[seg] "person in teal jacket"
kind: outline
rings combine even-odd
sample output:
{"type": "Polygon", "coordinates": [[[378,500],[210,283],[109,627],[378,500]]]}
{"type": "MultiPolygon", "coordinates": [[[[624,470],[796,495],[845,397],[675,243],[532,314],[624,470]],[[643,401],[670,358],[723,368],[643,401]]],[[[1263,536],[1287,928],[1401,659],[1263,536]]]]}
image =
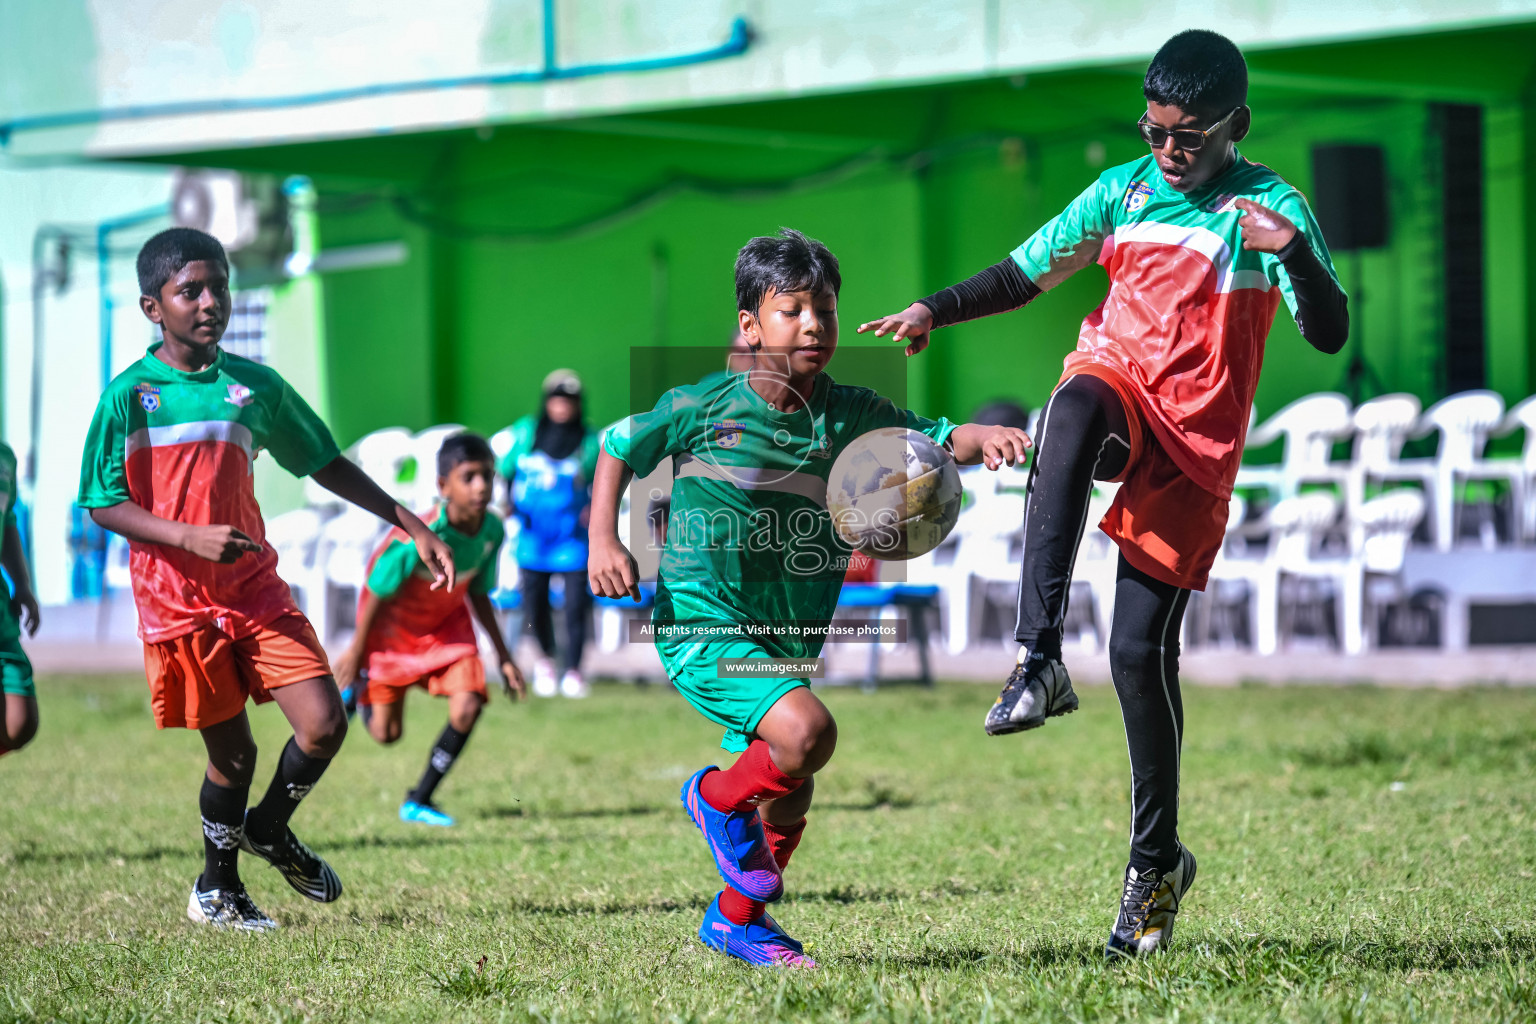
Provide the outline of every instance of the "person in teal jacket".
{"type": "Polygon", "coordinates": [[[497,467],[507,481],[508,503],[519,527],[515,553],[523,611],[522,625],[531,624],[543,654],[534,666],[533,692],[540,696],[586,697],[589,691],[580,668],[590,620],[591,596],[587,582],[588,542],[587,530],[593,474],[599,452],[599,436],[587,427],[582,412],[582,382],[574,371],[559,368],[544,378],[541,413],[522,418],[512,426],[512,445],[497,467]],[[564,588],[565,645],[557,654],[550,596],[551,578],[560,575],[564,588]]]}

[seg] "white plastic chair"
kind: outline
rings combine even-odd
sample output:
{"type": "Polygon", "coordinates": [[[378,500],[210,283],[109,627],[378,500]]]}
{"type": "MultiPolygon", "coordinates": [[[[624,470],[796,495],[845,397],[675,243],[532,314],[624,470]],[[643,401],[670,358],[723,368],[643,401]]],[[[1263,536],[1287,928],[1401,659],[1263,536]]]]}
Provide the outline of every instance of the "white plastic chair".
{"type": "Polygon", "coordinates": [[[1372,483],[1413,482],[1433,493],[1437,476],[1434,459],[1401,459],[1401,452],[1406,441],[1415,434],[1421,418],[1421,404],[1412,394],[1396,393],[1370,399],[1356,408],[1352,416],[1355,432],[1349,487],[1347,493],[1350,513],[1355,515],[1365,502],[1365,496],[1372,483]]]}
{"type": "Polygon", "coordinates": [[[1347,468],[1330,461],[1334,444],[1349,435],[1352,428],[1349,400],[1342,394],[1327,392],[1305,396],[1287,405],[1268,420],[1248,432],[1246,445],[1260,448],[1284,437],[1284,452],[1280,463],[1273,466],[1244,466],[1238,472],[1237,487],[1264,487],[1277,499],[1293,497],[1305,483],[1328,483],[1343,486],[1347,480],[1347,468]]]}
{"type": "Polygon", "coordinates": [[[1426,502],[1422,492],[1405,488],[1392,491],[1364,503],[1351,517],[1351,551],[1361,573],[1362,615],[1365,620],[1365,633],[1374,647],[1378,636],[1376,608],[1382,603],[1400,601],[1405,596],[1402,582],[1409,541],[1425,514],[1426,502]]]}
{"type": "Polygon", "coordinates": [[[353,447],[352,457],[368,476],[396,500],[402,502],[411,497],[411,486],[402,483],[400,478],[405,465],[414,453],[412,433],[403,427],[391,427],[374,431],[361,438],[353,447]]]}
{"type": "Polygon", "coordinates": [[[1421,431],[1438,430],[1440,440],[1435,462],[1436,477],[1434,499],[1435,543],[1440,552],[1449,551],[1455,546],[1459,524],[1459,510],[1456,498],[1458,484],[1475,480],[1504,481],[1510,486],[1516,511],[1522,507],[1524,476],[1522,469],[1512,462],[1484,460],[1483,453],[1490,435],[1499,427],[1504,418],[1504,402],[1499,394],[1484,389],[1460,393],[1441,400],[1425,412],[1420,422],[1421,431]]]}
{"type": "Polygon", "coordinates": [[[317,593],[324,587],[325,577],[317,556],[325,519],[321,512],[312,508],[301,508],[272,517],[265,522],[265,538],[278,554],[277,573],[290,587],[299,591],[306,614],[313,618],[315,610],[313,606],[317,593]]]}
{"type": "Polygon", "coordinates": [[[307,603],[313,608],[312,621],[323,643],[328,643],[333,633],[334,621],[333,603],[341,592],[351,591],[354,597],[366,583],[368,564],[374,550],[387,527],[382,520],[360,509],[350,507],[339,515],[325,522],[322,527],[316,558],[322,574],[322,581],[315,589],[315,594],[307,603]]]}
{"type": "Polygon", "coordinates": [[[1536,541],[1536,395],[1525,399],[1509,410],[1495,434],[1502,436],[1520,429],[1524,431],[1523,447],[1519,462],[1521,474],[1521,505],[1515,510],[1514,519],[1517,524],[1519,543],[1526,544],[1536,541]]]}
{"type": "MultiPolygon", "coordinates": [[[[1250,633],[1256,653],[1266,656],[1276,654],[1280,641],[1280,593],[1284,574],[1303,579],[1325,579],[1338,581],[1342,592],[1343,568],[1332,563],[1338,560],[1317,558],[1316,552],[1325,536],[1338,519],[1339,501],[1330,494],[1310,493],[1280,500],[1267,513],[1268,542],[1263,553],[1253,557],[1233,557],[1224,553],[1218,556],[1209,575],[1213,585],[1239,581],[1247,585],[1249,594],[1250,633]]],[[[1237,529],[1229,516],[1229,535],[1237,529]]]]}

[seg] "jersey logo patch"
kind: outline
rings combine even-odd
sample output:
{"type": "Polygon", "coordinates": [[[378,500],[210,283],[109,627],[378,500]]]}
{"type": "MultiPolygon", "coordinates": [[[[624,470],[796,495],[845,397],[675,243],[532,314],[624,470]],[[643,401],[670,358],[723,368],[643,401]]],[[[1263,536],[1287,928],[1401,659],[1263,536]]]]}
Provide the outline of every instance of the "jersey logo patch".
{"type": "Polygon", "coordinates": [[[229,384],[226,402],[242,408],[250,404],[254,397],[253,390],[243,384],[229,384]]]}
{"type": "Polygon", "coordinates": [[[1129,212],[1136,212],[1143,208],[1154,191],[1152,186],[1142,181],[1135,181],[1128,187],[1124,201],[1125,209],[1129,212]]]}
{"type": "Polygon", "coordinates": [[[1237,209],[1233,203],[1237,197],[1235,194],[1220,194],[1205,205],[1206,212],[1217,213],[1222,213],[1237,209]]]}
{"type": "Polygon", "coordinates": [[[160,389],[155,386],[141,383],[134,386],[134,390],[138,395],[138,400],[145,413],[151,413],[157,411],[160,406],[160,389]]]}
{"type": "Polygon", "coordinates": [[[830,440],[825,434],[819,440],[816,446],[809,450],[807,454],[807,458],[828,459],[832,458],[832,454],[830,440]]]}
{"type": "Polygon", "coordinates": [[[746,423],[732,420],[724,420],[712,423],[710,427],[713,437],[714,443],[723,448],[730,449],[738,446],[742,438],[746,423]]]}

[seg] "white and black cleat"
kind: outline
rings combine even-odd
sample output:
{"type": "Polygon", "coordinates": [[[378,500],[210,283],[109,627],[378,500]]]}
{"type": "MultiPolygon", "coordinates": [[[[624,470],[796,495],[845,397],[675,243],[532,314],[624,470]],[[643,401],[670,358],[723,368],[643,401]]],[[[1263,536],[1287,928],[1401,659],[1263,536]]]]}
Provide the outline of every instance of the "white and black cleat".
{"type": "Polygon", "coordinates": [[[279,871],[294,890],[312,901],[327,903],[334,901],[342,894],[342,884],[334,870],[296,837],[290,829],[285,829],[283,836],[270,843],[262,843],[251,838],[248,827],[241,838],[241,849],[265,860],[279,871]]]}
{"type": "Polygon", "coordinates": [[[186,914],[191,921],[221,929],[257,932],[271,931],[279,927],[275,921],[265,915],[253,902],[243,886],[226,889],[199,890],[196,881],[188,902],[186,914]]]}
{"type": "Polygon", "coordinates": [[[1066,669],[1061,661],[1032,654],[1025,648],[1020,651],[1019,659],[997,699],[986,715],[984,726],[987,735],[1001,735],[1041,727],[1048,718],[1073,712],[1080,706],[1066,669]]]}
{"type": "Polygon", "coordinates": [[[1181,844],[1179,862],[1173,869],[1160,873],[1153,868],[1139,873],[1133,868],[1127,868],[1119,913],[1105,950],[1106,958],[1135,957],[1152,953],[1169,945],[1182,899],[1193,883],[1196,873],[1196,862],[1192,853],[1181,844]]]}

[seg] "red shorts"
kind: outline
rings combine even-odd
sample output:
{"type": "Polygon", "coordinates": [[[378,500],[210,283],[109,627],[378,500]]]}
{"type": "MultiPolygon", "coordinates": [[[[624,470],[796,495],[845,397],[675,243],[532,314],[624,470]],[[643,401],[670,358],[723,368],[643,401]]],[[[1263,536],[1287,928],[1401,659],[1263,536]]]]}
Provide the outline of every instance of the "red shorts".
{"type": "Polygon", "coordinates": [[[1122,400],[1130,427],[1130,454],[1125,471],[1117,478],[1121,486],[1099,527],[1115,541],[1128,563],[1155,579],[1185,589],[1204,591],[1210,570],[1225,538],[1229,502],[1196,485],[1170,458],[1146,428],[1134,388],[1123,376],[1108,368],[1092,364],[1075,372],[1092,374],[1112,386],[1122,400]]]}
{"type": "Polygon", "coordinates": [[[402,702],[411,686],[420,686],[433,696],[450,696],[461,693],[475,693],[484,698],[488,697],[483,664],[477,653],[460,659],[440,669],[414,679],[368,679],[358,687],[357,702],[361,705],[387,705],[402,702]]]}
{"type": "Polygon", "coordinates": [[[300,612],[290,611],[263,625],[224,621],[166,641],[145,644],[145,665],[157,727],[202,729],[236,717],[250,698],[261,704],[271,700],[270,690],[331,674],[327,657],[310,623],[300,612]]]}

